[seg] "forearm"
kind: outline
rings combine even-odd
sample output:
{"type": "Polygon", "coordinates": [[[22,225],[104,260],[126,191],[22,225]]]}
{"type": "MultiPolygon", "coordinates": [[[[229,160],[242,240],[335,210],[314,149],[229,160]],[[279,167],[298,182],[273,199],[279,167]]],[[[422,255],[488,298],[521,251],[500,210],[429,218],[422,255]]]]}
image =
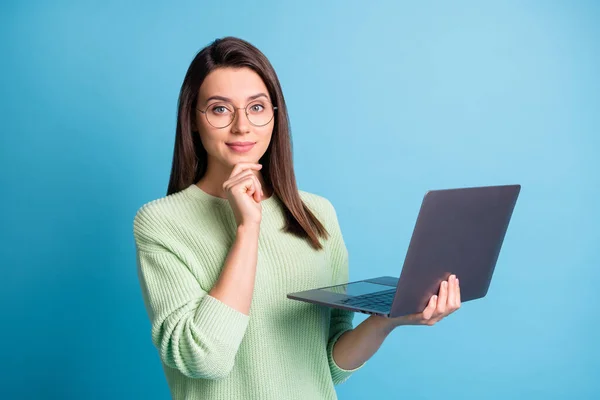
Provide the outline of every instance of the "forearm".
{"type": "Polygon", "coordinates": [[[383,317],[371,316],[364,321],[352,330],[345,332],[337,341],[333,349],[333,357],[335,362],[339,367],[347,370],[351,370],[357,368],[371,358],[380,347],[385,339],[394,328],[394,326],[390,320],[383,317]]]}
{"type": "Polygon", "coordinates": [[[182,261],[182,257],[158,244],[145,250],[137,250],[138,270],[144,302],[149,314],[151,325],[152,341],[158,350],[162,361],[168,366],[191,378],[224,379],[233,368],[235,357],[248,325],[249,317],[211,296],[207,296],[188,266],[182,261]]]}
{"type": "Polygon", "coordinates": [[[249,314],[255,282],[256,268],[258,257],[258,240],[260,227],[257,225],[241,226],[237,228],[236,238],[228,255],[221,273],[218,280],[209,293],[209,294],[231,307],[249,316],[249,314]]]}

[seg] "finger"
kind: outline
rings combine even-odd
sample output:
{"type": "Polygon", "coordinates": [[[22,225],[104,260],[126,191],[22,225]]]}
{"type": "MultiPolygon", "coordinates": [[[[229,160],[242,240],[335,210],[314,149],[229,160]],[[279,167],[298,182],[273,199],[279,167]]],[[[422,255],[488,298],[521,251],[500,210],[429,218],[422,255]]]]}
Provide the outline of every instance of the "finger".
{"type": "Polygon", "coordinates": [[[248,176],[253,178],[256,182],[256,189],[257,196],[260,195],[260,199],[255,200],[260,202],[264,196],[264,192],[261,184],[256,175],[253,171],[249,170],[244,170],[246,171],[241,172],[237,175],[231,178],[223,184],[223,190],[227,190],[238,182],[243,178],[248,176]]]}
{"type": "Polygon", "coordinates": [[[252,174],[242,176],[235,179],[230,180],[224,185],[224,189],[231,192],[238,192],[241,188],[241,193],[245,193],[249,189],[253,187],[255,182],[253,179],[252,174]]]}
{"type": "Polygon", "coordinates": [[[240,187],[242,189],[242,193],[246,193],[252,197],[257,190],[256,187],[255,181],[250,177],[246,177],[240,181],[238,185],[234,186],[236,187],[240,187]]]}
{"type": "Polygon", "coordinates": [[[254,182],[254,186],[255,190],[252,194],[253,197],[256,202],[260,202],[262,199],[262,187],[259,180],[258,179],[255,175],[252,175],[251,178],[254,182]]]}
{"type": "Polygon", "coordinates": [[[448,283],[448,292],[447,309],[446,311],[450,313],[454,311],[456,308],[456,279],[455,275],[451,275],[449,278],[448,283]]]}
{"type": "Polygon", "coordinates": [[[251,175],[241,178],[232,185],[232,190],[236,190],[235,187],[242,186],[242,193],[246,193],[252,197],[253,197],[256,202],[261,202],[261,195],[262,189],[259,181],[257,177],[253,175],[251,175]]]}
{"type": "Polygon", "coordinates": [[[244,178],[253,176],[255,174],[250,170],[246,170],[236,175],[231,177],[226,181],[225,181],[223,185],[223,189],[226,190],[229,188],[233,187],[234,185],[238,183],[244,178]]]}
{"type": "MultiPolygon", "coordinates": [[[[262,186],[257,178],[252,171],[245,171],[240,174],[236,177],[229,180],[224,183],[223,188],[226,191],[244,181],[244,179],[249,178],[253,179],[255,183],[256,187],[256,194],[262,196],[263,194],[262,186]]],[[[259,201],[261,200],[256,200],[259,201]]]]}
{"type": "Polygon", "coordinates": [[[230,183],[234,183],[238,181],[242,178],[252,176],[254,175],[254,172],[251,170],[244,170],[238,174],[230,177],[227,181],[225,181],[224,185],[230,183]]]}
{"type": "Polygon", "coordinates": [[[444,280],[441,284],[439,294],[439,298],[437,304],[436,311],[436,315],[440,315],[444,314],[447,308],[448,288],[448,282],[444,280]]]}
{"type": "Polygon", "coordinates": [[[262,166],[261,164],[253,163],[239,163],[234,166],[230,175],[230,178],[238,174],[243,171],[248,169],[255,170],[259,170],[263,167],[262,166]]]}
{"type": "Polygon", "coordinates": [[[433,295],[430,299],[430,300],[427,306],[423,312],[422,315],[424,320],[429,320],[432,318],[436,308],[438,296],[437,295],[433,295]]]}
{"type": "Polygon", "coordinates": [[[460,308],[461,306],[461,292],[460,283],[458,277],[456,279],[456,296],[457,308],[460,308]]]}
{"type": "Polygon", "coordinates": [[[260,183],[260,182],[256,176],[253,176],[252,179],[254,180],[256,189],[253,195],[254,196],[254,200],[258,203],[262,200],[263,193],[262,190],[262,186],[260,183]]]}

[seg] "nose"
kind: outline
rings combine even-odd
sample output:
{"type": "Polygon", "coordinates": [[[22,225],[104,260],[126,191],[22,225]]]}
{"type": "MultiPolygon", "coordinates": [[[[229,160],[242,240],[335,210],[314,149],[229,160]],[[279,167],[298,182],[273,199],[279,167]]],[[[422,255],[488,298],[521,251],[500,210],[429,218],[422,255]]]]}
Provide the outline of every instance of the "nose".
{"type": "Polygon", "coordinates": [[[244,134],[250,132],[250,123],[247,116],[244,108],[237,108],[234,115],[234,119],[232,123],[232,127],[231,129],[233,133],[237,133],[244,134]]]}

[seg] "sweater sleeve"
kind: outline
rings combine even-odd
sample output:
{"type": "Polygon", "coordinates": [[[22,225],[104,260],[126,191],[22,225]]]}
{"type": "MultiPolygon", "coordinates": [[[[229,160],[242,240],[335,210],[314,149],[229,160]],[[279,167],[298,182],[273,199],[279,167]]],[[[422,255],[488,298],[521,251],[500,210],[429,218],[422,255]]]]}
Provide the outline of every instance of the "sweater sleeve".
{"type": "Polygon", "coordinates": [[[152,223],[138,213],[134,222],[134,234],[136,241],[137,269],[143,298],[151,323],[151,335],[153,344],[158,350],[161,359],[168,367],[176,369],[186,376],[193,378],[222,379],[228,376],[233,367],[236,354],[243,338],[250,318],[211,296],[201,288],[196,278],[185,263],[173,252],[153,237],[152,223]]]}
{"type": "MultiPolygon", "coordinates": [[[[334,384],[340,384],[347,380],[354,372],[363,367],[367,363],[364,363],[355,369],[349,370],[344,369],[337,365],[333,357],[333,348],[338,339],[346,332],[353,329],[353,322],[354,312],[340,309],[331,308],[331,316],[328,345],[327,346],[327,352],[330,370],[334,384]]],[[[330,263],[333,269],[334,277],[334,284],[340,284],[347,283],[349,278],[348,253],[341,231],[335,210],[330,203],[329,208],[330,223],[328,229],[330,236],[328,248],[330,259],[330,263]]]]}

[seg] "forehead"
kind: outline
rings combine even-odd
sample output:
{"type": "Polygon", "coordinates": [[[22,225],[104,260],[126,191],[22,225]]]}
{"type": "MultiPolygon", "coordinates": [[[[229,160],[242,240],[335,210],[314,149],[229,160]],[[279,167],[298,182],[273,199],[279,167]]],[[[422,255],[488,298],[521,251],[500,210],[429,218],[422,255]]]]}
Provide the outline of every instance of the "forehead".
{"type": "Polygon", "coordinates": [[[234,101],[243,102],[249,97],[262,92],[268,95],[267,88],[263,81],[258,74],[249,68],[217,68],[208,74],[202,84],[199,91],[199,97],[200,101],[216,95],[229,98],[234,101]]]}

